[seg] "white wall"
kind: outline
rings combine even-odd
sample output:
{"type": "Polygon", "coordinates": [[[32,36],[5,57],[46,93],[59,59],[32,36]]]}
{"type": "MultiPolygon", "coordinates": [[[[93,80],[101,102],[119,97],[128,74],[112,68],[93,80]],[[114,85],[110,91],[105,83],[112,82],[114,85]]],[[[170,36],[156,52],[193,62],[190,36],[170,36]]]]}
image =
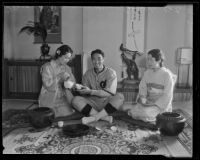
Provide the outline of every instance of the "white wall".
{"type": "MultiPolygon", "coordinates": [[[[167,8],[148,7],[147,30],[147,51],[154,48],[158,48],[162,50],[165,54],[166,59],[165,64],[168,68],[170,68],[173,72],[177,73],[177,68],[175,60],[175,55],[177,51],[177,48],[186,46],[185,43],[185,39],[189,37],[185,35],[186,11],[186,7],[185,5],[177,6],[174,5],[167,8]]],[[[192,35],[191,33],[189,36],[191,37],[192,35]]]]}
{"type": "MultiPolygon", "coordinates": [[[[119,48],[123,38],[123,7],[84,7],[83,10],[83,51],[85,55],[86,59],[86,65],[87,63],[87,57],[88,57],[90,61],[90,55],[92,50],[99,49],[103,50],[105,54],[105,65],[106,65],[116,70],[118,74],[118,80],[120,80],[121,66],[120,68],[121,62],[121,61],[119,48]]],[[[84,68],[84,72],[88,68],[84,68]]],[[[89,66],[85,65],[90,68],[90,64],[89,66]]]]}
{"type": "Polygon", "coordinates": [[[63,43],[67,44],[71,46],[75,54],[79,54],[82,53],[83,46],[83,21],[82,16],[83,11],[82,7],[68,7],[64,6],[66,7],[62,7],[62,39],[63,43]]]}
{"type": "Polygon", "coordinates": [[[4,30],[3,34],[4,34],[3,38],[4,46],[4,57],[12,57],[12,52],[13,54],[12,49],[13,45],[12,44],[12,30],[11,28],[12,24],[12,20],[10,11],[6,10],[5,9],[4,16],[4,30]]]}
{"type": "MultiPolygon", "coordinates": [[[[89,67],[87,58],[90,58],[91,51],[98,48],[103,50],[105,52],[106,56],[105,64],[111,67],[117,71],[118,80],[121,80],[121,61],[119,47],[122,42],[124,42],[125,26],[124,7],[72,7],[62,6],[62,39],[63,43],[69,44],[77,55],[83,52],[85,56],[83,72],[89,67]]],[[[146,41],[146,51],[155,48],[160,48],[166,53],[166,66],[170,68],[175,73],[177,73],[177,67],[175,63],[175,54],[178,47],[192,47],[192,7],[188,5],[179,5],[178,8],[180,8],[179,12],[172,10],[168,7],[168,9],[164,9],[159,7],[153,8],[148,6],[148,13],[146,30],[147,34],[146,41]],[[187,22],[188,18],[190,22],[187,22]]],[[[22,59],[35,59],[40,57],[40,44],[33,44],[33,37],[26,34],[17,35],[20,28],[27,24],[28,20],[33,20],[34,8],[29,6],[25,7],[10,6],[4,9],[4,54],[5,58],[22,59]]],[[[53,55],[57,47],[62,44],[49,44],[51,48],[49,53],[53,55]]]]}

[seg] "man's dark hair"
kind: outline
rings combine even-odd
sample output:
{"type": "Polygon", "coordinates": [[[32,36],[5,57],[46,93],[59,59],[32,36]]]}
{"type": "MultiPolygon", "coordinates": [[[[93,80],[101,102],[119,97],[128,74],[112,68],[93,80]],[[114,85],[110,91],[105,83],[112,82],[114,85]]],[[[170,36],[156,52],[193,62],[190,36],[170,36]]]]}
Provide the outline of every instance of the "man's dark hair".
{"type": "Polygon", "coordinates": [[[92,58],[94,54],[101,54],[103,58],[105,56],[103,51],[99,49],[95,49],[97,50],[93,50],[91,53],[91,58],[92,58]]]}
{"type": "Polygon", "coordinates": [[[153,49],[149,51],[148,54],[149,54],[153,57],[154,57],[156,61],[157,61],[161,60],[160,65],[161,68],[163,66],[164,58],[164,53],[159,49],[153,49]]]}

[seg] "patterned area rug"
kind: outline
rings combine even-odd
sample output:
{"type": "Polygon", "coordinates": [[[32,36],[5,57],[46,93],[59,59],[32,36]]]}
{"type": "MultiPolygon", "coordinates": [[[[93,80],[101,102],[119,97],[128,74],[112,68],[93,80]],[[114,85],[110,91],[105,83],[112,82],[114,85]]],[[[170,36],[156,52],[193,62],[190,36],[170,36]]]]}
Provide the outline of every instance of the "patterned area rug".
{"type": "MultiPolygon", "coordinates": [[[[146,155],[157,155],[157,154],[161,155],[168,156],[172,155],[166,147],[163,142],[162,136],[160,136],[159,131],[151,131],[147,129],[141,129],[136,125],[117,119],[115,119],[113,124],[109,124],[105,121],[101,121],[94,123],[90,124],[90,130],[88,134],[84,136],[73,138],[68,137],[62,133],[62,129],[54,128],[47,128],[39,131],[32,128],[28,122],[26,112],[17,114],[12,114],[9,119],[3,122],[3,132],[10,127],[8,127],[10,124],[12,131],[4,137],[3,142],[4,148],[5,146],[4,154],[12,154],[10,153],[19,154],[123,154],[146,155]],[[5,126],[7,124],[7,128],[5,126]]],[[[192,123],[191,117],[188,117],[189,115],[179,110],[176,111],[184,115],[187,119],[187,124],[183,132],[176,137],[179,142],[184,146],[189,153],[192,153],[192,123]]]]}
{"type": "Polygon", "coordinates": [[[178,110],[174,111],[180,114],[186,118],[186,125],[182,133],[179,134],[177,140],[178,138],[178,140],[185,148],[192,156],[192,148],[193,144],[192,139],[193,134],[192,129],[193,127],[192,118],[189,114],[184,111],[180,110],[178,110]]]}
{"type": "Polygon", "coordinates": [[[30,126],[29,122],[29,118],[27,112],[27,110],[23,110],[9,109],[10,110],[6,110],[2,115],[2,135],[3,137],[7,135],[10,132],[15,129],[19,128],[28,127],[30,126]]]}
{"type": "MultiPolygon", "coordinates": [[[[31,127],[31,124],[29,122],[29,118],[27,110],[23,110],[9,109],[10,110],[6,110],[2,115],[2,135],[3,137],[10,133],[12,131],[18,128],[24,128],[31,127]]],[[[56,120],[63,119],[67,120],[72,119],[79,119],[83,116],[81,115],[82,114],[76,113],[69,116],[63,118],[63,117],[56,118],[58,119],[56,120]]]]}

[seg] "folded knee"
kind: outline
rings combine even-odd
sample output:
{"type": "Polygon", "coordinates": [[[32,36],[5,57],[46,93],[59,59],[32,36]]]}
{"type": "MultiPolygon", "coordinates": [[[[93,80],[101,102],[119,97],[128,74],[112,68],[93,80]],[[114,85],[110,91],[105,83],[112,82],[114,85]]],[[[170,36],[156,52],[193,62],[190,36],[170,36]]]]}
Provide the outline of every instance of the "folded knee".
{"type": "Polygon", "coordinates": [[[117,99],[118,99],[122,101],[124,101],[124,99],[125,99],[123,94],[119,93],[115,93],[117,94],[115,95],[117,99]]]}
{"type": "Polygon", "coordinates": [[[113,102],[117,102],[118,105],[122,105],[124,101],[124,99],[125,99],[123,94],[119,93],[117,93],[112,99],[111,101],[113,102]]]}
{"type": "Polygon", "coordinates": [[[72,105],[75,107],[77,107],[83,104],[83,98],[79,96],[75,96],[72,100],[72,105]]]}

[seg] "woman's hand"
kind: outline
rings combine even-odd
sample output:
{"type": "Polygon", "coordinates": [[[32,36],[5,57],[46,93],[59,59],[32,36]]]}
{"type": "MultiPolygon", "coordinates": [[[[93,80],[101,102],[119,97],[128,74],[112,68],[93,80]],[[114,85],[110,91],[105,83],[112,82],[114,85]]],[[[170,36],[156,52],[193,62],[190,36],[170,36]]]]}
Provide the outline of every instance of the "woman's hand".
{"type": "Polygon", "coordinates": [[[138,101],[138,103],[145,107],[147,107],[155,105],[155,104],[150,101],[147,99],[143,97],[140,97],[138,101]]]}
{"type": "Polygon", "coordinates": [[[141,96],[140,96],[136,99],[137,103],[143,104],[146,103],[147,99],[145,97],[141,96]]]}
{"type": "Polygon", "coordinates": [[[59,73],[57,76],[59,80],[59,82],[67,81],[70,77],[70,73],[69,75],[66,71],[65,73],[59,73]]]}
{"type": "Polygon", "coordinates": [[[151,104],[145,103],[140,105],[143,105],[141,106],[147,107],[154,106],[154,104],[151,104]]]}
{"type": "Polygon", "coordinates": [[[151,101],[147,100],[146,103],[146,105],[154,105],[156,104],[151,101]]]}
{"type": "Polygon", "coordinates": [[[146,100],[146,103],[140,103],[141,105],[145,107],[154,106],[155,104],[148,100],[146,100]]]}

